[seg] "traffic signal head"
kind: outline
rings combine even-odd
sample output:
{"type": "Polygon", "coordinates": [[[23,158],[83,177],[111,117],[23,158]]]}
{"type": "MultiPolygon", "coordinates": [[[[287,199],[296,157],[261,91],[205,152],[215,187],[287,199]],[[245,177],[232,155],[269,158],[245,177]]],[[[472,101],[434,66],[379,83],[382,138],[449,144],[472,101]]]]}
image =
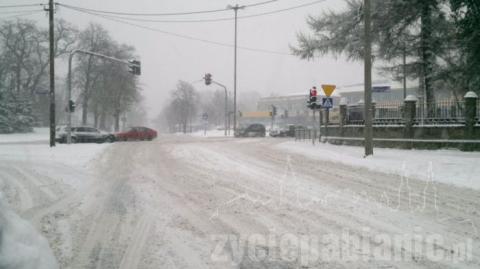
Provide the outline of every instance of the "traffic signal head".
{"type": "Polygon", "coordinates": [[[318,94],[317,90],[315,86],[313,86],[311,90],[309,92],[309,100],[307,102],[307,107],[311,109],[316,109],[317,107],[317,103],[316,105],[317,100],[317,96],[318,94]]]}
{"type": "Polygon", "coordinates": [[[74,101],[73,100],[69,100],[68,105],[68,111],[71,112],[75,112],[76,105],[74,101]]]}
{"type": "Polygon", "coordinates": [[[206,73],[208,74],[205,74],[204,81],[205,79],[205,83],[208,87],[208,85],[211,85],[212,81],[212,75],[210,73],[206,73]]]}
{"type": "Polygon", "coordinates": [[[137,60],[130,60],[129,63],[128,68],[129,66],[129,72],[135,75],[141,75],[141,62],[137,60]]]}
{"type": "Polygon", "coordinates": [[[272,106],[272,116],[276,116],[277,114],[277,107],[276,106],[272,106]]]}

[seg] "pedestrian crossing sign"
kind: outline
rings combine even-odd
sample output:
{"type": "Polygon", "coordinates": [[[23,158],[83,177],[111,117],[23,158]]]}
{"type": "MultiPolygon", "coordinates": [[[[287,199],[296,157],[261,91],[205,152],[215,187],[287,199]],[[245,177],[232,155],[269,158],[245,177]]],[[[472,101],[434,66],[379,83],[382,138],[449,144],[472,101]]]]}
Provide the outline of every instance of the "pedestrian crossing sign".
{"type": "Polygon", "coordinates": [[[328,109],[333,108],[333,99],[328,97],[329,98],[323,98],[322,101],[322,106],[323,108],[327,108],[328,109]]]}

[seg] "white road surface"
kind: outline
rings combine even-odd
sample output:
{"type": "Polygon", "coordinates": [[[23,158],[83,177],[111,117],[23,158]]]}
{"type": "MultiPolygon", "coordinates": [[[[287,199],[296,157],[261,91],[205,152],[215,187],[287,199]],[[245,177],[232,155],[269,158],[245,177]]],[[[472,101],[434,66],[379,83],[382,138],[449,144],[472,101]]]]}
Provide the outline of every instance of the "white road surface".
{"type": "MultiPolygon", "coordinates": [[[[4,193],[4,198],[19,215],[31,223],[46,237],[61,268],[249,268],[480,268],[480,191],[436,182],[427,178],[423,180],[411,179],[324,160],[277,146],[286,139],[245,139],[166,136],[151,142],[116,143],[111,145],[84,145],[62,146],[57,150],[70,152],[70,161],[52,157],[41,160],[9,154],[2,155],[2,149],[17,145],[0,146],[0,191],[4,193]],[[78,166],[85,146],[98,152],[90,162],[78,166]]],[[[31,145],[29,149],[43,145],[31,145]]]]}

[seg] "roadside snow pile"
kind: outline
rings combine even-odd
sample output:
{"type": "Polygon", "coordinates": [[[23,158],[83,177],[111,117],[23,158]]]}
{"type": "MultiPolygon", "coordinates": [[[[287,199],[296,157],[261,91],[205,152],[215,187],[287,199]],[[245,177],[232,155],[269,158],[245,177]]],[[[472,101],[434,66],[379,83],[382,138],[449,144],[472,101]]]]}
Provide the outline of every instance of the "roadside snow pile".
{"type": "MultiPolygon", "coordinates": [[[[225,131],[223,130],[207,130],[206,133],[203,131],[199,131],[191,133],[192,136],[199,137],[225,137],[225,131]]],[[[233,133],[233,130],[231,130],[231,133],[233,133]]]]}
{"type": "Polygon", "coordinates": [[[47,144],[28,144],[0,145],[0,161],[4,160],[11,161],[23,161],[31,163],[33,165],[41,163],[49,164],[56,163],[60,163],[64,165],[73,166],[74,168],[83,167],[96,158],[103,150],[111,144],[95,144],[73,144],[72,145],[58,144],[54,148],[50,148],[47,144]]]}
{"type": "MultiPolygon", "coordinates": [[[[0,163],[4,166],[0,167],[0,181],[5,180],[6,184],[16,182],[15,174],[8,171],[9,166],[24,173],[23,183],[4,190],[6,198],[16,187],[20,187],[27,182],[36,188],[44,187],[46,185],[64,184],[78,190],[89,183],[90,175],[90,166],[99,159],[101,154],[110,144],[85,144],[61,145],[51,148],[46,144],[32,144],[19,142],[10,144],[0,144],[0,163]],[[28,174],[34,170],[35,174],[28,174]],[[43,178],[36,178],[41,174],[43,178]]],[[[35,194],[26,189],[18,202],[29,207],[23,208],[17,204],[8,205],[3,201],[1,188],[0,191],[0,269],[54,269],[59,267],[47,240],[27,221],[20,218],[11,208],[20,208],[24,211],[43,204],[33,204],[34,199],[29,199],[35,194]]],[[[55,199],[55,192],[48,192],[55,199]]]]}
{"type": "Polygon", "coordinates": [[[28,222],[22,219],[6,207],[0,194],[0,268],[11,269],[54,269],[59,267],[46,239],[39,234],[28,222]]]}
{"type": "Polygon", "coordinates": [[[49,138],[49,129],[47,128],[34,128],[34,132],[30,133],[12,134],[0,134],[0,144],[5,143],[29,142],[47,142],[49,138]]]}
{"type": "MultiPolygon", "coordinates": [[[[289,141],[275,146],[279,149],[293,153],[303,155],[320,160],[367,168],[371,170],[411,177],[422,180],[428,180],[433,178],[434,181],[464,187],[476,189],[480,189],[480,152],[464,152],[453,150],[414,150],[386,149],[376,148],[374,156],[363,159],[364,151],[363,147],[343,146],[339,146],[328,144],[318,144],[314,146],[310,143],[296,142],[289,141]]],[[[319,165],[323,165],[319,161],[319,165]]]]}

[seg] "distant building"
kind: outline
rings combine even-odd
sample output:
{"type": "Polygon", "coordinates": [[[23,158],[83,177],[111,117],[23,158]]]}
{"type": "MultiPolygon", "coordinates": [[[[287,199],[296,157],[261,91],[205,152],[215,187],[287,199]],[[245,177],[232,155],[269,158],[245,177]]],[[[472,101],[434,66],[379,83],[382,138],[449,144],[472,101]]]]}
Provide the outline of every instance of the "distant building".
{"type": "MultiPolygon", "coordinates": [[[[380,92],[372,92],[372,100],[378,104],[392,102],[399,102],[403,101],[403,89],[396,88],[380,92]]],[[[340,91],[339,94],[346,100],[348,104],[356,104],[363,100],[364,100],[364,91],[340,91]]],[[[408,88],[407,91],[407,96],[412,94],[413,95],[417,95],[417,88],[408,88]]]]}

